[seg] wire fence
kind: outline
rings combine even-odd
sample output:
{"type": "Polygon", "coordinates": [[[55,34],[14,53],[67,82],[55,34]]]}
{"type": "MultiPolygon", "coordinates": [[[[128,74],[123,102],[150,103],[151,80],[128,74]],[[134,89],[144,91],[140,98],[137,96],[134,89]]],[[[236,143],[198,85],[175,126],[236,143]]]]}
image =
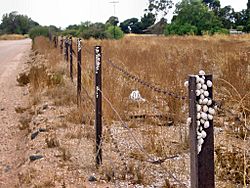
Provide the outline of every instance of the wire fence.
{"type": "MultiPolygon", "coordinates": [[[[208,160],[213,159],[213,144],[213,139],[209,139],[212,141],[208,147],[204,143],[202,154],[199,154],[199,140],[197,140],[198,129],[203,128],[196,124],[200,119],[196,117],[199,113],[197,109],[197,105],[203,105],[213,107],[216,103],[209,94],[203,98],[199,98],[202,94],[198,95],[196,85],[197,79],[203,79],[203,81],[209,81],[210,77],[205,77],[205,75],[193,77],[190,76],[189,83],[194,85],[193,90],[189,85],[189,96],[182,95],[178,93],[159,87],[157,84],[146,81],[120,66],[108,58],[106,64],[123,75],[125,77],[136,82],[152,91],[162,95],[168,96],[181,101],[189,101],[190,108],[189,115],[192,119],[192,121],[188,123],[190,127],[190,134],[192,138],[190,139],[191,165],[191,186],[194,187],[214,187],[214,162],[210,161],[207,165],[211,165],[209,173],[205,172],[201,174],[200,169],[205,170],[201,163],[206,163],[207,159],[206,155],[208,154],[212,156],[208,160]],[[208,177],[208,173],[210,179],[205,186],[200,182],[208,177]],[[214,101],[208,105],[202,101],[205,99],[214,101]],[[198,99],[202,99],[201,104],[198,99]]],[[[161,157],[152,154],[147,151],[137,137],[137,133],[134,132],[123,119],[121,115],[107,95],[101,88],[101,80],[98,81],[98,77],[96,77],[95,80],[91,80],[92,83],[96,82],[95,91],[95,96],[91,96],[87,88],[84,87],[84,84],[81,84],[77,91],[81,97],[81,102],[83,98],[88,100],[93,110],[92,111],[91,116],[96,113],[95,127],[98,129],[96,135],[97,142],[96,143],[96,159],[97,165],[101,165],[102,161],[102,148],[104,136],[102,134],[102,124],[100,119],[105,119],[105,115],[102,111],[101,107],[102,105],[101,101],[103,100],[107,104],[118,119],[119,124],[123,129],[127,131],[129,136],[128,140],[132,140],[143,155],[146,156],[145,162],[161,167],[170,178],[181,187],[187,187],[189,185],[175,175],[171,170],[166,168],[163,164],[168,160],[173,160],[179,157],[179,155],[172,155],[161,157]]],[[[73,49],[72,44],[72,39],[63,40],[62,37],[60,47],[61,54],[64,45],[64,59],[67,63],[70,58],[70,76],[75,86],[79,87],[78,83],[84,83],[84,78],[81,77],[77,77],[77,84],[74,83],[73,78],[73,72],[82,74],[83,67],[79,58],[79,51],[83,50],[83,53],[88,53],[88,55],[93,55],[95,60],[95,75],[101,78],[101,72],[99,76],[100,65],[102,64],[101,57],[102,54],[96,52],[96,48],[91,51],[83,46],[83,48],[78,39],[77,41],[76,50],[73,49]],[[73,57],[77,58],[76,63],[73,63],[73,57]],[[68,58],[68,49],[70,49],[70,53],[68,58]]],[[[111,139],[112,144],[114,145],[120,159],[122,161],[126,171],[128,171],[128,168],[125,155],[119,148],[119,144],[113,134],[110,126],[107,131],[111,139]]],[[[213,136],[213,126],[212,119],[208,121],[211,125],[207,133],[213,136]]],[[[54,47],[57,47],[56,43],[54,47]]],[[[92,79],[89,76],[88,79],[92,79]]]]}

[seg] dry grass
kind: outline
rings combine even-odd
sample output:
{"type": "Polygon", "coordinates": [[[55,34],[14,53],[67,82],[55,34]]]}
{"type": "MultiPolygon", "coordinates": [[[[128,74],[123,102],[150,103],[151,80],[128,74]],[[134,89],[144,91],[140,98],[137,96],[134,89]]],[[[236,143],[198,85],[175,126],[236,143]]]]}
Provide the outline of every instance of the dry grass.
{"type": "MultiPolygon", "coordinates": [[[[182,96],[186,96],[187,92],[183,85],[189,74],[195,74],[201,69],[214,76],[214,98],[222,105],[215,122],[215,126],[219,126],[224,129],[215,140],[216,149],[227,145],[227,149],[217,153],[216,171],[218,181],[222,182],[218,187],[237,184],[246,185],[248,177],[249,151],[249,143],[250,87],[250,34],[241,36],[187,37],[156,37],[130,36],[118,41],[102,40],[103,41],[89,40],[83,42],[82,63],[83,85],[87,90],[92,98],[94,98],[94,45],[101,45],[103,49],[103,93],[112,103],[122,118],[127,124],[148,153],[154,156],[162,158],[174,155],[179,155],[181,159],[164,162],[164,170],[171,170],[184,182],[188,181],[189,160],[185,157],[188,155],[187,128],[184,123],[187,116],[187,101],[182,101],[158,94],[125,77],[106,63],[109,59],[133,74],[138,76],[148,82],[154,83],[158,86],[167,90],[172,91],[182,96]],[[235,158],[244,157],[238,166],[233,164],[234,159],[228,158],[224,167],[221,159],[226,158],[230,153],[230,147],[235,149],[237,145],[245,146],[238,148],[235,158]],[[131,102],[128,98],[133,89],[138,89],[147,102],[143,103],[131,102]],[[136,120],[130,120],[131,113],[135,115],[150,114],[150,118],[144,118],[136,120]]],[[[105,125],[104,135],[105,139],[103,144],[105,149],[104,166],[114,165],[112,169],[108,168],[106,174],[108,180],[117,179],[123,180],[126,176],[129,181],[146,185],[150,185],[159,180],[156,167],[145,162],[147,157],[139,150],[127,131],[114,125],[118,118],[108,104],[104,102],[103,112],[105,125]],[[114,138],[118,141],[119,153],[123,153],[123,157],[130,167],[127,173],[122,166],[121,157],[112,157],[118,153],[113,151],[110,145],[114,145],[106,134],[108,129],[114,129],[114,138]],[[152,175],[151,171],[157,173],[152,175]]],[[[84,137],[93,141],[93,130],[88,128],[93,122],[93,108],[84,95],[83,102],[79,109],[73,109],[66,118],[69,122],[77,124],[85,123],[84,137]]],[[[37,38],[33,47],[46,58],[46,70],[52,70],[54,76],[58,73],[58,62],[62,64],[58,49],[53,49],[47,40],[43,38],[37,38]]],[[[77,101],[71,101],[71,98],[76,98],[71,89],[63,82],[59,81],[59,84],[51,84],[33,79],[35,84],[33,87],[43,88],[42,83],[49,87],[54,86],[47,94],[59,100],[55,104],[62,105],[66,104],[71,106],[77,101]]],[[[81,131],[77,130],[66,137],[70,139],[81,139],[81,131]]],[[[173,179],[165,177],[162,186],[173,187],[173,179]]],[[[35,79],[47,80],[47,76],[42,76],[35,79]]],[[[58,75],[65,75],[68,71],[64,70],[58,75]]],[[[39,74],[44,71],[39,70],[39,74]]]]}
{"type": "Polygon", "coordinates": [[[3,34],[5,35],[0,35],[0,40],[19,40],[28,38],[28,36],[26,35],[12,34],[3,34]]]}

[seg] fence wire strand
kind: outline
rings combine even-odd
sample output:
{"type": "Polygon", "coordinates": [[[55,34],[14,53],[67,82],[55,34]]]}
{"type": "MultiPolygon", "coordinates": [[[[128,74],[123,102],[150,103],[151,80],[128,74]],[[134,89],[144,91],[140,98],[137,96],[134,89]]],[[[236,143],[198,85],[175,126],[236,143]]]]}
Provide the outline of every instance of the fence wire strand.
{"type": "Polygon", "coordinates": [[[120,72],[125,76],[130,79],[131,79],[148,88],[155,92],[160,93],[165,95],[170,96],[174,98],[182,100],[186,100],[187,98],[187,96],[182,96],[173,92],[168,91],[159,87],[152,83],[145,81],[137,76],[136,76],[131,73],[130,73],[119,66],[113,62],[112,63],[111,59],[108,59],[107,63],[112,66],[112,67],[120,72]]]}
{"type": "MultiPolygon", "coordinates": [[[[148,160],[145,161],[154,164],[158,164],[162,166],[162,163],[166,161],[167,160],[173,159],[178,157],[177,155],[173,156],[169,156],[161,159],[157,159],[157,160],[149,154],[147,152],[144,148],[139,142],[136,138],[134,134],[130,128],[128,126],[122,119],[120,115],[117,110],[116,110],[111,102],[104,94],[102,90],[98,89],[99,92],[101,92],[103,98],[109,105],[112,110],[116,115],[121,123],[122,127],[123,127],[127,130],[134,141],[143,153],[147,156],[148,160]]],[[[174,176],[171,172],[167,171],[170,176],[177,182],[181,185],[186,186],[185,184],[184,184],[174,176]]],[[[165,168],[164,170],[166,170],[165,168]]]]}
{"type": "MultiPolygon", "coordinates": [[[[128,126],[122,119],[120,115],[111,102],[106,96],[103,92],[102,90],[98,89],[98,91],[102,93],[102,95],[103,99],[107,102],[114,113],[115,113],[119,120],[123,128],[125,128],[129,133],[129,134],[132,138],[141,151],[143,153],[149,158],[145,161],[153,164],[160,165],[162,169],[168,173],[169,177],[173,178],[178,184],[184,187],[187,187],[187,185],[181,182],[173,173],[166,169],[163,165],[163,163],[167,160],[173,159],[178,157],[178,155],[165,157],[166,158],[157,159],[149,154],[139,142],[132,131],[128,126]]],[[[159,88],[159,87],[152,83],[147,82],[138,77],[130,73],[114,63],[109,59],[108,59],[107,63],[120,72],[125,76],[128,78],[138,82],[140,84],[150,89],[155,92],[172,97],[178,99],[182,100],[186,100],[188,96],[181,96],[173,92],[168,91],[164,89],[159,88]]],[[[118,147],[118,143],[115,140],[111,132],[111,130],[108,130],[111,137],[111,139],[118,153],[121,158],[121,160],[127,171],[127,165],[125,161],[124,156],[120,156],[122,154],[121,153],[118,147]]],[[[82,90],[84,91],[87,97],[91,103],[90,103],[94,110],[95,103],[93,99],[88,92],[86,88],[82,85],[81,86],[82,90]]],[[[84,47],[84,51],[90,54],[91,55],[94,53],[85,48],[84,47]]],[[[75,72],[77,72],[77,68],[75,67],[73,62],[73,68],[75,72]]],[[[79,64],[82,69],[82,65],[77,61],[76,61],[78,66],[79,64]]],[[[77,57],[75,53],[71,54],[75,57],[77,57]]],[[[83,79],[80,80],[83,82],[83,79]]],[[[82,92],[81,95],[82,97],[82,92]]]]}

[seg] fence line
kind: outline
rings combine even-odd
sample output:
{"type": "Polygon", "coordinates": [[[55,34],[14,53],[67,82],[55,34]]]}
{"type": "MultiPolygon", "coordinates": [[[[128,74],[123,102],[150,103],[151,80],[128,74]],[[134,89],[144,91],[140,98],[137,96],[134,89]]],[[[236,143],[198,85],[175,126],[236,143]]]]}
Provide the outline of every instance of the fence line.
{"type": "MultiPolygon", "coordinates": [[[[126,77],[133,80],[157,93],[162,94],[181,100],[189,99],[189,114],[188,123],[190,131],[191,172],[191,188],[211,188],[215,187],[214,172],[214,152],[213,129],[213,120],[214,110],[213,108],[216,103],[213,99],[212,92],[212,77],[206,75],[203,72],[198,75],[189,77],[189,98],[161,88],[155,84],[147,82],[124,69],[108,59],[107,64],[112,66],[112,67],[120,72],[126,77]]],[[[175,177],[170,171],[165,169],[162,165],[166,160],[175,158],[179,156],[166,157],[162,159],[157,159],[148,153],[136,138],[133,132],[123,120],[120,115],[106,95],[102,92],[102,75],[101,77],[102,63],[101,46],[96,46],[94,50],[95,66],[95,75],[96,73],[95,82],[95,97],[96,101],[95,103],[85,87],[81,85],[82,80],[81,73],[82,69],[81,58],[81,51],[82,49],[80,39],[77,39],[77,49],[78,53],[77,58],[77,76],[78,84],[80,81],[80,87],[77,83],[77,92],[83,88],[92,105],[95,106],[96,119],[95,123],[96,131],[96,163],[98,167],[102,162],[102,143],[103,139],[102,134],[102,97],[118,118],[122,127],[126,129],[131,137],[144,155],[149,159],[145,161],[154,164],[158,164],[167,171],[170,177],[174,179],[178,183],[183,186],[188,187],[175,177]]],[[[70,76],[73,81],[73,68],[75,68],[73,64],[72,50],[72,41],[71,39],[70,51],[70,63],[73,65],[70,68],[70,76]]],[[[65,51],[64,56],[66,61],[68,61],[68,45],[70,43],[66,37],[65,44],[65,51]]],[[[110,131],[112,141],[119,153],[118,145],[115,141],[110,131]]],[[[84,50],[90,54],[94,54],[86,49],[84,50]]],[[[78,96],[82,95],[81,90],[78,96]]],[[[62,52],[62,48],[61,42],[60,47],[62,52]]],[[[123,164],[127,167],[125,163],[123,164]]]]}

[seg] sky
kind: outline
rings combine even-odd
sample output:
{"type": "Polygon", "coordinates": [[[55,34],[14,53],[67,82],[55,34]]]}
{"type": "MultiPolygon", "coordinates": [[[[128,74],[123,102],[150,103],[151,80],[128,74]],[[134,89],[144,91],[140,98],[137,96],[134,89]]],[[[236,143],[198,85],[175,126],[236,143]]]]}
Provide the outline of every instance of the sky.
{"type": "MultiPolygon", "coordinates": [[[[58,27],[64,28],[71,24],[79,24],[84,21],[99,22],[106,22],[110,16],[114,15],[114,6],[110,2],[114,0],[0,0],[0,18],[3,14],[12,12],[13,11],[17,11],[18,13],[27,15],[37,22],[42,25],[54,25],[58,27]]],[[[132,17],[141,18],[144,13],[144,9],[146,9],[148,4],[148,0],[115,0],[120,2],[116,4],[116,9],[115,14],[119,19],[120,22],[132,17]]],[[[239,11],[246,8],[247,0],[220,0],[222,7],[227,5],[231,5],[236,11],[239,11]]],[[[168,17],[169,21],[171,18],[171,13],[168,17]]],[[[179,0],[173,0],[176,2],[179,0]]]]}

